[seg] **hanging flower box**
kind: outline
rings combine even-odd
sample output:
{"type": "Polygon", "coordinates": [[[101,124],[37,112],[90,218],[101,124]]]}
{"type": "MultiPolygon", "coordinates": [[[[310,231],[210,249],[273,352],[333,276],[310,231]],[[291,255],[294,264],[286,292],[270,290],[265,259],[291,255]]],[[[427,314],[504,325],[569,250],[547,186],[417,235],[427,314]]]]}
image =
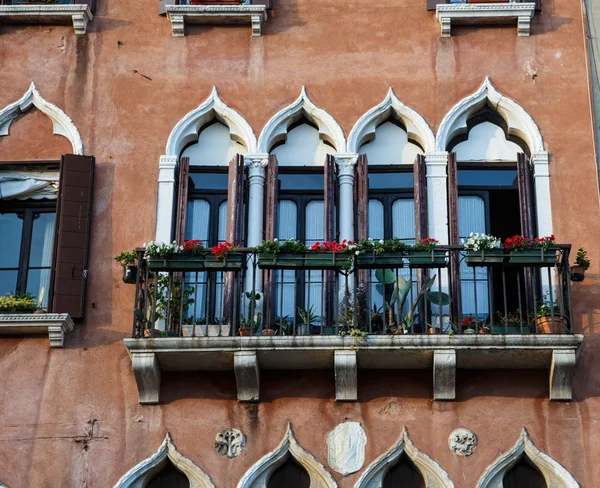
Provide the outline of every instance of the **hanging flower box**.
{"type": "Polygon", "coordinates": [[[336,270],[342,268],[348,268],[351,263],[351,257],[349,254],[329,251],[318,251],[314,252],[307,252],[304,256],[304,269],[327,269],[336,270]]]}
{"type": "Polygon", "coordinates": [[[304,253],[266,253],[260,252],[258,255],[258,267],[262,269],[301,269],[304,265],[304,253]]]}
{"type": "Polygon", "coordinates": [[[241,270],[244,264],[244,253],[234,251],[230,251],[218,257],[211,253],[206,253],[204,262],[206,270],[231,271],[237,271],[241,270]]]}
{"type": "Polygon", "coordinates": [[[362,269],[390,269],[403,268],[405,255],[401,252],[382,252],[378,254],[374,252],[370,252],[368,253],[363,253],[358,255],[356,259],[356,267],[362,269]]]}
{"type": "Polygon", "coordinates": [[[408,258],[410,267],[417,268],[441,268],[447,266],[446,257],[446,250],[442,249],[434,249],[424,251],[417,251],[413,250],[409,251],[408,258]]]}
{"type": "Polygon", "coordinates": [[[148,268],[153,271],[205,271],[205,260],[206,254],[193,255],[177,254],[164,257],[154,256],[147,256],[146,259],[148,268]]]}
{"type": "Polygon", "coordinates": [[[535,248],[533,249],[516,251],[512,250],[509,255],[509,262],[512,264],[516,264],[532,266],[554,266],[556,262],[556,256],[557,248],[550,248],[546,250],[542,248],[535,248]]]}
{"type": "Polygon", "coordinates": [[[482,249],[478,251],[470,250],[467,251],[465,260],[467,265],[472,267],[481,266],[487,266],[492,265],[499,264],[503,263],[505,258],[505,254],[503,249],[482,249]]]}

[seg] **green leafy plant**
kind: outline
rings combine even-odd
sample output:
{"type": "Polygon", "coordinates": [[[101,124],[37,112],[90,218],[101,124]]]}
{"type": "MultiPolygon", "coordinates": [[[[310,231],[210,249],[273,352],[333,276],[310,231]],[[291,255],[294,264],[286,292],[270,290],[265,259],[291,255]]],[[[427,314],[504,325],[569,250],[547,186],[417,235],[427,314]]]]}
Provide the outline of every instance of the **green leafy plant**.
{"type": "MultiPolygon", "coordinates": [[[[186,287],[180,279],[170,277],[168,274],[158,274],[156,282],[157,283],[156,294],[157,297],[155,307],[156,318],[161,320],[165,319],[170,330],[177,330],[182,316],[185,317],[190,307],[194,302],[194,295],[195,291],[194,287],[186,287]]],[[[155,283],[150,283],[149,288],[150,296],[154,297],[154,289],[155,283]]],[[[149,306],[149,313],[153,312],[149,306]]]]}
{"type": "Polygon", "coordinates": [[[31,293],[27,293],[19,295],[15,295],[9,292],[4,296],[0,296],[0,310],[6,311],[29,310],[36,310],[38,307],[38,302],[35,297],[31,293]]]}
{"type": "Polygon", "coordinates": [[[577,252],[575,263],[576,266],[580,266],[585,270],[589,269],[591,263],[587,256],[587,252],[584,248],[580,247],[577,252]]]}
{"type": "Polygon", "coordinates": [[[261,299],[261,294],[257,292],[253,295],[252,292],[247,291],[242,294],[242,297],[249,301],[245,305],[247,308],[246,316],[241,315],[240,319],[239,328],[242,329],[249,329],[251,334],[260,329],[262,322],[262,313],[258,312],[253,317],[252,313],[256,310],[256,304],[253,308],[252,303],[254,300],[254,304],[261,299]]]}
{"type": "Polygon", "coordinates": [[[134,250],[130,251],[126,251],[122,252],[113,259],[123,267],[130,266],[135,266],[137,263],[137,252],[134,250]]]}
{"type": "Polygon", "coordinates": [[[145,257],[167,257],[178,253],[180,249],[176,241],[174,241],[171,243],[164,243],[156,241],[151,241],[143,245],[145,248],[145,257]]]}
{"type": "Polygon", "coordinates": [[[372,239],[368,239],[362,240],[355,246],[354,251],[355,255],[367,253],[371,253],[380,254],[384,252],[402,252],[407,250],[409,246],[398,238],[394,237],[392,239],[376,241],[372,239]]]}
{"type": "Polygon", "coordinates": [[[255,248],[256,251],[267,253],[272,253],[276,254],[280,252],[285,253],[295,253],[306,252],[307,248],[305,244],[297,240],[293,239],[289,239],[282,242],[277,239],[270,241],[265,241],[260,245],[255,248]]]}
{"type": "Polygon", "coordinates": [[[437,247],[440,242],[433,238],[426,238],[418,241],[409,249],[416,251],[431,251],[437,247]]]}

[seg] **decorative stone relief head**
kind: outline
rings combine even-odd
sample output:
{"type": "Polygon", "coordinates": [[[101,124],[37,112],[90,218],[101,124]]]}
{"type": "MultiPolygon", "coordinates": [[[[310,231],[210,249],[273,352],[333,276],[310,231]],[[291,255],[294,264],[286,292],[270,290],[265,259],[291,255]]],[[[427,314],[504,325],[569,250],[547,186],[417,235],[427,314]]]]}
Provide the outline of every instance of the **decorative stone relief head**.
{"type": "Polygon", "coordinates": [[[225,429],[218,433],[214,443],[215,448],[219,454],[232,458],[237,457],[243,450],[246,444],[246,437],[242,432],[233,428],[225,429]]]}
{"type": "Polygon", "coordinates": [[[470,430],[463,428],[459,428],[452,432],[449,438],[449,445],[452,452],[460,456],[468,456],[472,455],[477,445],[477,436],[470,430]]]}

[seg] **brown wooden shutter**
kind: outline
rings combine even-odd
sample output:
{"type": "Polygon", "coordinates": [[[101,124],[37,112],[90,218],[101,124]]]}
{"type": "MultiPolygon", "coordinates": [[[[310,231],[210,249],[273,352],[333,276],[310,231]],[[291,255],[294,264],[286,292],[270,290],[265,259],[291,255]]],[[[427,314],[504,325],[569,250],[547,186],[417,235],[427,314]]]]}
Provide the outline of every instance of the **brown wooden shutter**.
{"type": "Polygon", "coordinates": [[[430,11],[435,11],[438,4],[444,4],[448,3],[447,1],[443,0],[427,0],[427,10],[430,11]]]}
{"type": "Polygon", "coordinates": [[[85,293],[88,270],[88,256],[95,159],[89,156],[71,155],[64,155],[61,160],[59,183],[59,195],[57,205],[57,215],[55,231],[55,250],[53,268],[52,313],[67,313],[73,318],[83,318],[85,309],[85,293]]]}
{"type": "MultiPolygon", "coordinates": [[[[336,190],[335,171],[336,167],[335,158],[331,155],[327,155],[324,167],[324,241],[332,241],[336,240],[335,225],[335,212],[336,190]]],[[[323,274],[324,278],[325,300],[325,318],[326,324],[331,325],[334,320],[335,300],[336,296],[335,289],[335,277],[333,271],[325,271],[323,274]]]]}
{"type": "MultiPolygon", "coordinates": [[[[457,162],[456,153],[453,152],[448,155],[447,178],[448,210],[449,245],[460,245],[458,214],[458,185],[457,162]]],[[[450,264],[450,277],[451,281],[450,286],[452,302],[451,303],[451,312],[454,323],[459,323],[461,319],[462,311],[460,272],[460,255],[456,252],[451,255],[450,264]]]]}
{"type": "Polygon", "coordinates": [[[428,238],[428,217],[427,194],[426,168],[424,155],[417,155],[414,164],[414,193],[415,215],[415,231],[417,240],[428,238]]]}
{"type": "Polygon", "coordinates": [[[179,162],[178,179],[177,204],[176,209],[175,236],[175,240],[179,245],[183,245],[185,239],[187,207],[188,199],[188,189],[189,167],[189,157],[182,157],[179,162]]]}
{"type": "MultiPolygon", "coordinates": [[[[278,194],[279,184],[277,159],[275,155],[270,155],[265,173],[265,201],[264,205],[265,211],[265,231],[264,240],[273,240],[277,238],[278,220],[278,216],[277,211],[279,199],[278,194]]],[[[263,284],[264,308],[265,327],[270,327],[274,320],[275,302],[275,292],[276,276],[274,270],[264,270],[263,284]]]]}
{"type": "Polygon", "coordinates": [[[357,174],[355,188],[356,197],[357,217],[355,220],[356,236],[356,240],[359,241],[368,238],[368,212],[369,202],[368,167],[368,162],[366,154],[359,154],[356,167],[357,174]]]}
{"type": "MultiPolygon", "coordinates": [[[[236,245],[241,245],[243,237],[244,205],[244,180],[245,168],[243,156],[238,154],[229,162],[228,177],[228,199],[226,233],[226,240],[236,245]]],[[[235,330],[239,316],[239,310],[235,307],[239,302],[239,280],[234,272],[225,273],[223,313],[224,322],[232,324],[235,330]]]]}
{"type": "MultiPolygon", "coordinates": [[[[524,237],[534,238],[535,234],[533,191],[532,190],[532,178],[528,157],[523,153],[517,153],[517,178],[519,197],[521,232],[524,237]]],[[[531,268],[525,268],[524,273],[525,297],[527,310],[532,310],[534,305],[534,275],[531,268]]]]}

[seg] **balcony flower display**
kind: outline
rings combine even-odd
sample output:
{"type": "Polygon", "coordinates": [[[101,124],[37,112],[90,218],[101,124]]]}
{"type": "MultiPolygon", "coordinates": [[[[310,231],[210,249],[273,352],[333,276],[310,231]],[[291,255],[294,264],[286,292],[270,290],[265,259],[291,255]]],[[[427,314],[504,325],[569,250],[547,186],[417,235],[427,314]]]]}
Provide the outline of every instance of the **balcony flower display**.
{"type": "Polygon", "coordinates": [[[413,246],[409,248],[408,255],[409,263],[411,267],[424,268],[439,268],[447,266],[446,257],[446,250],[438,248],[439,242],[433,238],[426,238],[417,241],[413,246]]]}
{"type": "Polygon", "coordinates": [[[497,237],[485,234],[475,233],[471,233],[467,239],[462,239],[462,243],[466,251],[466,263],[470,266],[483,266],[491,264],[502,263],[504,259],[504,252],[502,248],[501,240],[497,237]]]}
{"type": "Polygon", "coordinates": [[[360,268],[380,269],[387,268],[399,268],[403,267],[404,263],[405,252],[408,248],[407,244],[395,237],[387,240],[380,240],[366,239],[359,242],[356,246],[354,253],[356,255],[357,267],[360,268]]]}
{"type": "Polygon", "coordinates": [[[149,269],[156,271],[202,271],[208,268],[223,271],[238,271],[242,269],[244,258],[242,253],[236,252],[239,247],[227,241],[219,243],[210,250],[204,247],[200,240],[187,240],[180,247],[177,242],[169,243],[163,243],[152,241],[146,244],[145,256],[149,269]]]}
{"type": "Polygon", "coordinates": [[[136,284],[137,274],[137,263],[138,259],[137,252],[134,250],[130,251],[126,251],[122,252],[117,256],[113,259],[116,261],[123,267],[123,275],[122,279],[124,283],[132,284],[136,284]]]}
{"type": "Polygon", "coordinates": [[[10,292],[5,295],[0,297],[0,313],[31,313],[38,308],[38,302],[34,296],[29,293],[21,295],[14,295],[10,292]]]}
{"type": "Polygon", "coordinates": [[[516,235],[506,239],[503,244],[503,248],[509,250],[510,262],[514,264],[528,264],[534,266],[553,266],[556,261],[556,256],[555,237],[553,235],[531,239],[520,235],[516,235]]]}
{"type": "Polygon", "coordinates": [[[550,293],[546,292],[542,300],[540,300],[536,303],[535,310],[535,319],[537,332],[543,334],[550,334],[554,333],[563,334],[569,330],[569,323],[560,306],[557,302],[550,298],[550,293]]]}
{"type": "Polygon", "coordinates": [[[352,265],[352,254],[356,246],[353,242],[345,240],[341,242],[331,241],[316,242],[309,248],[299,241],[291,239],[281,242],[275,239],[271,241],[267,241],[255,248],[258,253],[258,266],[263,269],[349,269],[352,265]]]}

